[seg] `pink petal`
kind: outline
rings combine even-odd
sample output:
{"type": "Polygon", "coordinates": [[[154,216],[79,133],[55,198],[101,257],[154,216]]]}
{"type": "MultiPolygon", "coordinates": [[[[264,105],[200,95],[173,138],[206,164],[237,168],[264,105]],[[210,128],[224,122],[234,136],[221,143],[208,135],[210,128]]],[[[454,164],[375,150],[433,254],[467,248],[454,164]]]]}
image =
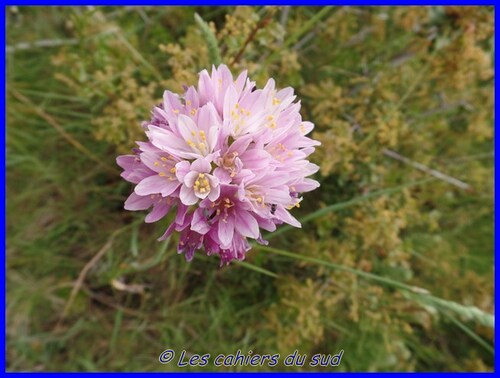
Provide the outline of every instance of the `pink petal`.
{"type": "Polygon", "coordinates": [[[195,195],[199,198],[203,200],[203,199],[207,198],[208,194],[209,196],[210,191],[206,191],[203,193],[199,193],[195,192],[195,195]]]}
{"type": "Polygon", "coordinates": [[[125,170],[133,169],[139,162],[136,161],[136,156],[134,155],[124,155],[116,157],[116,161],[117,165],[118,165],[125,170]]]}
{"type": "Polygon", "coordinates": [[[199,107],[199,99],[198,94],[193,86],[190,86],[186,92],[185,98],[186,102],[186,107],[189,108],[195,108],[195,109],[199,107]],[[187,105],[189,101],[190,105],[187,105]]]}
{"type": "Polygon", "coordinates": [[[207,103],[214,100],[214,88],[212,84],[211,78],[206,70],[203,70],[199,75],[198,87],[198,91],[200,98],[200,102],[203,103],[207,103]]]}
{"type": "Polygon", "coordinates": [[[308,178],[304,178],[302,182],[293,185],[296,192],[308,192],[313,190],[319,187],[320,186],[319,182],[316,181],[308,178]]]}
{"type": "Polygon", "coordinates": [[[233,240],[234,230],[234,221],[232,216],[228,216],[228,217],[225,222],[221,219],[219,220],[218,231],[218,236],[221,243],[221,248],[228,248],[231,244],[232,238],[233,240]]]}
{"type": "Polygon", "coordinates": [[[211,168],[211,166],[209,162],[205,159],[203,158],[199,158],[192,163],[191,168],[192,171],[195,171],[199,173],[206,173],[210,172],[211,168]]]}
{"type": "Polygon", "coordinates": [[[200,155],[192,152],[192,151],[184,140],[176,136],[170,131],[151,125],[150,124],[149,129],[146,133],[154,146],[175,156],[180,158],[189,159],[197,158],[200,155]]]}
{"type": "Polygon", "coordinates": [[[176,179],[172,180],[171,179],[166,177],[162,177],[163,181],[164,179],[163,187],[160,193],[164,197],[170,196],[181,184],[179,181],[175,180],[176,179]]]}
{"type": "Polygon", "coordinates": [[[310,131],[311,132],[314,127],[314,125],[313,123],[308,121],[303,121],[305,122],[302,122],[300,130],[303,135],[307,135],[310,131]]]}
{"type": "Polygon", "coordinates": [[[207,139],[207,143],[210,151],[214,149],[216,145],[217,141],[217,137],[220,131],[219,126],[213,126],[208,129],[207,139]]]}
{"type": "Polygon", "coordinates": [[[134,211],[147,209],[152,205],[153,201],[150,197],[151,196],[140,196],[133,192],[130,195],[125,202],[124,207],[127,210],[134,211]]]}
{"type": "Polygon", "coordinates": [[[185,223],[185,217],[189,208],[189,207],[180,203],[178,204],[177,205],[177,214],[175,219],[175,223],[178,225],[184,225],[185,223]]]}
{"type": "Polygon", "coordinates": [[[210,230],[210,226],[207,221],[205,215],[204,216],[205,209],[199,208],[194,212],[191,224],[191,229],[196,232],[202,235],[207,234],[210,230]]]}
{"type": "Polygon", "coordinates": [[[252,141],[252,136],[242,136],[234,141],[229,148],[227,152],[228,153],[236,152],[240,155],[242,155],[252,141]]]}
{"type": "Polygon", "coordinates": [[[166,203],[164,199],[163,202],[159,203],[154,206],[152,211],[146,216],[145,221],[147,223],[152,223],[157,221],[164,217],[168,212],[169,211],[171,206],[166,203]]]}
{"type": "Polygon", "coordinates": [[[199,173],[195,171],[191,171],[185,175],[184,179],[184,183],[188,188],[192,188],[193,187],[195,182],[199,175],[199,173]]]}
{"type": "Polygon", "coordinates": [[[220,194],[220,190],[219,181],[217,177],[211,175],[207,175],[207,178],[209,182],[211,189],[209,194],[208,197],[212,202],[216,201],[219,197],[220,194]]]}
{"type": "Polygon", "coordinates": [[[219,125],[221,121],[216,109],[212,103],[208,103],[199,109],[198,114],[198,120],[197,124],[199,128],[207,133],[210,128],[214,126],[219,125]]]}
{"type": "Polygon", "coordinates": [[[183,204],[186,205],[191,205],[195,204],[198,200],[198,199],[194,193],[193,189],[186,186],[187,185],[182,185],[180,192],[180,198],[183,204]]]}
{"type": "Polygon", "coordinates": [[[144,165],[146,166],[150,169],[156,172],[160,172],[158,159],[159,161],[161,157],[154,153],[148,152],[143,152],[140,154],[140,158],[144,165]],[[157,165],[154,165],[156,161],[157,165]]]}
{"type": "Polygon", "coordinates": [[[271,189],[267,189],[266,192],[265,199],[267,203],[281,204],[285,205],[290,203],[291,199],[291,197],[289,193],[289,189],[287,186],[283,185],[283,186],[279,187],[279,189],[275,188],[271,189]]]}
{"type": "Polygon", "coordinates": [[[230,85],[225,94],[223,108],[223,117],[225,125],[229,125],[231,118],[232,120],[231,113],[231,112],[235,111],[235,107],[236,103],[238,100],[238,95],[234,86],[235,85],[230,85]]]}
{"type": "Polygon", "coordinates": [[[170,237],[173,232],[174,232],[175,228],[175,223],[172,223],[166,230],[163,235],[159,238],[157,240],[159,241],[163,241],[170,237]]]}
{"type": "Polygon", "coordinates": [[[221,183],[229,184],[230,183],[232,179],[229,173],[229,172],[222,168],[218,167],[214,170],[214,176],[216,176],[221,183]]]}
{"type": "Polygon", "coordinates": [[[241,159],[244,164],[245,168],[250,169],[261,169],[266,167],[272,159],[272,157],[267,151],[258,149],[246,150],[241,156],[241,159]]]}
{"type": "Polygon", "coordinates": [[[193,120],[187,116],[186,116],[182,114],[178,116],[178,125],[179,131],[182,137],[185,141],[193,141],[193,138],[197,138],[199,130],[197,126],[193,120]],[[192,133],[195,133],[195,136],[192,135],[192,133]]]}
{"type": "Polygon", "coordinates": [[[157,194],[161,192],[164,186],[166,180],[167,179],[158,175],[154,175],[146,178],[141,181],[135,188],[135,193],[139,195],[144,196],[153,194],[157,194]]]}
{"type": "Polygon", "coordinates": [[[247,77],[248,70],[243,70],[245,71],[241,72],[237,79],[235,81],[235,86],[238,93],[241,93],[243,90],[247,77]]]}
{"type": "Polygon", "coordinates": [[[301,225],[299,221],[295,218],[286,210],[281,206],[279,205],[276,210],[275,215],[276,217],[286,223],[298,228],[301,228],[301,225]]]}
{"type": "Polygon", "coordinates": [[[245,211],[241,211],[236,214],[236,219],[235,226],[237,231],[242,235],[248,237],[254,238],[254,239],[258,238],[260,234],[258,222],[249,212],[245,211]]]}
{"type": "Polygon", "coordinates": [[[180,111],[183,107],[179,99],[178,95],[166,90],[164,93],[163,97],[164,103],[164,108],[167,113],[174,113],[174,109],[180,111]]]}
{"type": "Polygon", "coordinates": [[[187,161],[182,161],[178,163],[177,163],[175,167],[176,169],[176,176],[180,182],[183,182],[186,175],[186,174],[190,172],[190,163],[187,161]]]}

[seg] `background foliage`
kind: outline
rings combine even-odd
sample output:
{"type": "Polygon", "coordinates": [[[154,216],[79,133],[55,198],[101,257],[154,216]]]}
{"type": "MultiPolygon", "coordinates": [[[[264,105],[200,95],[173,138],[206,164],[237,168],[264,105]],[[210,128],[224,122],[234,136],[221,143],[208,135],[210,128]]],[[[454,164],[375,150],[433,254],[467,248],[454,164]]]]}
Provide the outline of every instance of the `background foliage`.
{"type": "MultiPolygon", "coordinates": [[[[193,353],[230,354],[239,349],[256,353],[336,353],[345,350],[338,371],[490,371],[493,366],[493,85],[493,8],[483,7],[221,7],[23,8],[7,7],[7,217],[7,365],[11,371],[167,371],[177,367],[157,363],[158,354],[168,347],[193,353]],[[235,74],[246,68],[260,86],[273,76],[280,87],[294,86],[303,102],[303,117],[317,124],[313,136],[323,144],[312,157],[320,166],[321,188],[308,196],[294,214],[304,222],[300,231],[283,227],[269,238],[270,247],[255,246],[245,263],[218,269],[219,260],[198,254],[190,265],[175,253],[174,241],[156,242],[168,222],[144,225],[144,214],[123,211],[123,203],[132,187],[121,179],[113,159],[144,138],[140,125],[166,88],[178,92],[184,84],[195,84],[198,71],[220,61],[228,64],[235,74]]],[[[238,367],[226,370],[270,370],[238,367]]],[[[215,370],[210,366],[183,370],[215,370]]],[[[282,370],[314,370],[308,366],[282,370]]]]}

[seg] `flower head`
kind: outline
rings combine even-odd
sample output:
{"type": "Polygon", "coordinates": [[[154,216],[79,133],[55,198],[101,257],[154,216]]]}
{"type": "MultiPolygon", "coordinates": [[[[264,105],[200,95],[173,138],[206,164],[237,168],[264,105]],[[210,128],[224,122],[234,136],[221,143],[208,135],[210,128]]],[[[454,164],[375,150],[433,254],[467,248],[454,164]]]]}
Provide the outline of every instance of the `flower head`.
{"type": "Polygon", "coordinates": [[[242,260],[250,249],[249,238],[263,244],[261,229],[273,232],[283,222],[300,228],[300,223],[289,213],[292,208],[300,206],[300,194],[318,188],[319,182],[306,177],[317,172],[318,167],[306,159],[320,143],[306,136],[315,127],[310,122],[302,121],[299,102],[295,102],[293,88],[277,90],[271,78],[263,89],[257,89],[244,72],[234,79],[228,68],[222,64],[210,74],[205,70],[200,73],[197,88],[189,87],[181,97],[166,90],[162,103],[153,108],[151,121],[143,124],[149,142],[139,142],[134,154],[117,157],[117,164],[124,169],[121,177],[137,186],[125,203],[125,209],[134,211],[152,209],[146,218],[146,222],[160,221],[173,208],[177,215],[159,240],[167,239],[174,231],[180,232],[178,250],[190,261],[197,250],[204,249],[208,255],[218,254],[223,264],[235,259],[242,260]]]}

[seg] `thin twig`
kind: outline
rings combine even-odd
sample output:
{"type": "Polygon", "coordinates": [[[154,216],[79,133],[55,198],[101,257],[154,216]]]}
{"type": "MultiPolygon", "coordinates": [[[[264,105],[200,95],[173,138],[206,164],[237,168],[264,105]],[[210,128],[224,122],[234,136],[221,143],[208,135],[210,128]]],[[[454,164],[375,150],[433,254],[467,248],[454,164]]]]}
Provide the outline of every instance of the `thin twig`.
{"type": "Polygon", "coordinates": [[[248,45],[254,39],[256,35],[259,30],[265,28],[271,21],[271,20],[274,15],[275,11],[268,11],[268,14],[259,21],[254,28],[250,33],[242,46],[236,55],[235,55],[230,64],[232,66],[240,60],[244,52],[248,45]]]}
{"type": "Polygon", "coordinates": [[[384,155],[396,160],[402,162],[426,173],[460,188],[470,192],[474,190],[472,187],[466,183],[443,173],[434,169],[432,169],[422,164],[405,157],[394,151],[384,148],[382,151],[384,155]]]}
{"type": "Polygon", "coordinates": [[[280,20],[280,24],[284,27],[286,26],[289,16],[290,8],[292,7],[288,6],[284,6],[282,10],[280,20]]]}
{"type": "Polygon", "coordinates": [[[78,150],[84,154],[92,160],[110,172],[114,174],[118,173],[117,169],[112,168],[104,163],[77,140],[66,131],[52,116],[47,113],[40,107],[35,104],[28,98],[23,95],[19,92],[14,89],[10,88],[9,89],[13,96],[21,102],[30,107],[42,118],[50,125],[65,139],[78,150]]]}
{"type": "Polygon", "coordinates": [[[316,32],[315,29],[300,39],[291,49],[296,51],[300,49],[316,36],[316,32]]]}
{"type": "Polygon", "coordinates": [[[15,45],[6,47],[6,53],[12,53],[16,51],[23,50],[27,50],[32,48],[51,47],[55,47],[67,45],[73,45],[79,42],[77,39],[49,39],[45,40],[41,40],[30,42],[21,42],[15,45]]]}
{"type": "Polygon", "coordinates": [[[84,266],[79,275],[74,285],[69,298],[66,304],[58,322],[57,329],[60,324],[66,317],[77,295],[81,288],[89,270],[98,262],[111,247],[113,242],[114,237],[111,237],[106,243],[90,261],[84,266]]]}
{"type": "Polygon", "coordinates": [[[88,296],[102,304],[114,309],[123,311],[125,314],[133,316],[143,316],[144,314],[139,311],[122,306],[113,302],[113,298],[99,293],[97,293],[84,286],[83,285],[82,289],[88,296]]]}
{"type": "Polygon", "coordinates": [[[115,231],[104,245],[92,259],[84,266],[75,282],[69,298],[57,323],[54,330],[58,330],[66,317],[78,293],[82,287],[87,274],[90,270],[105,254],[111,247],[115,237],[122,229],[115,231]]]}

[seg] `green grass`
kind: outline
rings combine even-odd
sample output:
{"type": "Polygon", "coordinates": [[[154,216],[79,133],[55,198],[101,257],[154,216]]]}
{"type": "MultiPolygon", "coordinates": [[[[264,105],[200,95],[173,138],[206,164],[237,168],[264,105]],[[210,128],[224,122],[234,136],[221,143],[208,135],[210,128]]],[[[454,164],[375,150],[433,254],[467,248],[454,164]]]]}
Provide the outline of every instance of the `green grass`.
{"type": "MultiPolygon", "coordinates": [[[[83,26],[93,11],[83,8],[46,7],[21,8],[16,13],[7,9],[7,45],[36,40],[82,38],[77,45],[28,49],[7,54],[7,367],[9,371],[216,371],[302,370],[280,366],[217,368],[213,366],[183,368],[158,363],[159,353],[168,348],[193,354],[229,354],[237,351],[286,355],[295,349],[293,338],[287,345],[285,336],[298,334],[299,353],[310,355],[317,353],[332,354],[345,350],[339,371],[450,371],[491,370],[493,366],[492,282],[493,278],[493,216],[491,179],[484,176],[467,177],[475,169],[491,174],[494,161],[484,153],[492,150],[492,140],[471,141],[460,155],[440,151],[430,130],[425,149],[434,151],[433,166],[472,183],[475,193],[466,193],[379,154],[363,164],[356,174],[335,172],[326,176],[317,175],[323,186],[314,193],[306,194],[301,208],[293,211],[304,227],[298,231],[284,225],[268,236],[269,246],[254,246],[246,261],[219,268],[219,259],[198,254],[190,264],[176,250],[177,235],[162,243],[157,242],[172,216],[155,224],[143,224],[144,213],[126,212],[122,205],[132,187],[121,179],[115,163],[117,145],[95,138],[92,120],[101,115],[108,98],[85,92],[102,83],[82,82],[77,90],[55,78],[64,68],[54,66],[50,60],[59,52],[86,54],[84,40],[101,40],[95,56],[112,62],[113,42],[125,47],[122,58],[133,62],[139,82],[169,78],[172,73],[157,44],[174,43],[185,38],[186,24],[210,34],[205,21],[214,21],[219,29],[233,8],[185,8],[182,12],[167,8],[109,8],[103,13],[121,29],[113,34],[89,33],[83,26]],[[404,192],[416,197],[418,220],[407,215],[408,225],[396,233],[402,242],[388,252],[365,246],[370,235],[370,216],[380,214],[375,201],[384,200],[393,217],[405,211],[404,192]],[[367,221],[367,231],[354,234],[351,222],[360,210],[367,221]],[[171,28],[173,14],[185,21],[171,28]],[[314,286],[315,296],[306,294],[309,280],[314,286]],[[437,219],[438,229],[429,228],[430,219],[437,219]],[[74,285],[83,270],[81,285],[74,285]],[[316,327],[324,337],[315,338],[316,327]],[[195,11],[203,20],[195,23],[195,11]]],[[[362,68],[387,75],[387,60],[414,36],[409,32],[385,45],[368,35],[366,56],[358,49],[334,49],[338,59],[333,62],[312,41],[299,52],[303,84],[332,77],[347,88],[349,71],[361,76],[362,68]]],[[[291,8],[282,48],[287,51],[309,32],[320,33],[340,9],[291,8]]],[[[420,113],[419,76],[410,79],[389,109],[420,113]]],[[[281,50],[266,55],[258,70],[273,70],[281,50]]],[[[313,102],[304,95],[304,118],[311,118],[313,102]]],[[[373,148],[377,130],[364,136],[364,145],[373,148]]],[[[420,146],[406,140],[399,151],[418,151],[420,146]]],[[[448,131],[449,145],[463,141],[461,135],[448,131]]],[[[216,59],[214,35],[207,36],[211,56],[216,59]]],[[[450,121],[455,116],[452,110],[432,116],[450,121]]],[[[356,8],[362,20],[367,8],[356,8]]],[[[287,86],[284,73],[277,86],[287,86]]]]}

